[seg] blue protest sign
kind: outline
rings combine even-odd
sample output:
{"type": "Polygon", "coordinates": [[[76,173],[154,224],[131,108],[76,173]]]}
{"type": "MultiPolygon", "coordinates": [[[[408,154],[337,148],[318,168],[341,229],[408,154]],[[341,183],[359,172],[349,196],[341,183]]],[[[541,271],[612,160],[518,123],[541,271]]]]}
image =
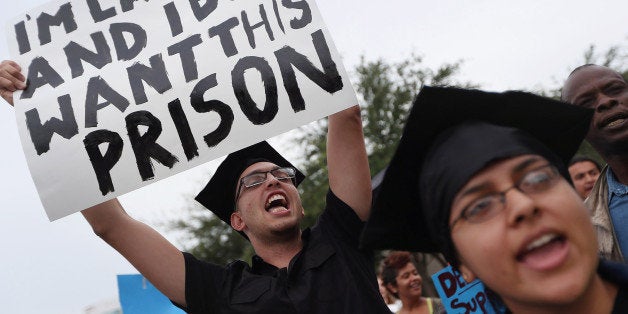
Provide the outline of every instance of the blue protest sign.
{"type": "Polygon", "coordinates": [[[453,270],[450,265],[431,276],[437,291],[448,314],[469,313],[479,313],[488,314],[499,313],[492,306],[488,299],[483,283],[477,279],[469,283],[466,282],[458,271],[453,270]]]}
{"type": "Polygon", "coordinates": [[[172,304],[167,297],[160,292],[145,278],[139,274],[133,275],[117,275],[120,305],[124,314],[144,314],[148,313],[155,314],[181,314],[186,313],[179,309],[172,304]]]}

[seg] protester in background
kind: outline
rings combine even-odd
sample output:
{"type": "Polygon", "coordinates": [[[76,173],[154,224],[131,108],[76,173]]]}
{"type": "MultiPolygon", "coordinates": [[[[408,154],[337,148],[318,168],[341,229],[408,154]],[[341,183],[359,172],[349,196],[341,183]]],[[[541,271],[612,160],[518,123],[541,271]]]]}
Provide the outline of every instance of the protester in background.
{"type": "Polygon", "coordinates": [[[591,109],[595,112],[586,138],[607,163],[586,202],[587,206],[591,209],[591,215],[593,223],[596,228],[600,252],[603,257],[617,261],[624,261],[623,252],[628,252],[628,85],[623,76],[609,68],[602,66],[588,64],[577,68],[569,75],[563,87],[562,94],[562,99],[576,106],[591,109]]]}
{"type": "Polygon", "coordinates": [[[628,266],[599,259],[594,230],[583,202],[568,181],[569,175],[565,165],[572,157],[587,131],[593,112],[523,92],[491,93],[469,90],[424,87],[415,101],[396,152],[390,163],[363,235],[363,247],[402,249],[412,251],[441,252],[468,283],[478,278],[514,313],[628,313],[628,266]]]}
{"type": "Polygon", "coordinates": [[[418,272],[411,254],[404,251],[391,251],[386,258],[382,261],[381,270],[381,275],[383,284],[390,293],[401,300],[401,308],[394,312],[400,314],[423,314],[444,313],[444,309],[439,299],[435,298],[427,298],[422,296],[422,278],[418,272]]]}
{"type": "MultiPolygon", "coordinates": [[[[95,233],[120,253],[158,289],[178,306],[191,313],[390,313],[378,292],[372,251],[358,249],[359,235],[370,212],[371,202],[370,174],[364,141],[359,107],[355,106],[329,116],[327,140],[327,159],[329,182],[326,207],[315,226],[302,231],[299,226],[304,214],[297,186],[305,177],[264,141],[231,154],[221,164],[208,184],[196,199],[249,240],[255,251],[251,266],[241,260],[222,266],[199,260],[187,253],[182,253],[155,230],[129,216],[116,199],[111,200],[81,211],[95,233]]],[[[26,86],[18,65],[11,61],[3,61],[0,65],[0,95],[13,105],[13,92],[26,86]]]]}
{"type": "Polygon", "coordinates": [[[588,197],[602,169],[600,165],[593,159],[583,156],[575,156],[570,162],[568,168],[574,187],[583,200],[588,197]]]}

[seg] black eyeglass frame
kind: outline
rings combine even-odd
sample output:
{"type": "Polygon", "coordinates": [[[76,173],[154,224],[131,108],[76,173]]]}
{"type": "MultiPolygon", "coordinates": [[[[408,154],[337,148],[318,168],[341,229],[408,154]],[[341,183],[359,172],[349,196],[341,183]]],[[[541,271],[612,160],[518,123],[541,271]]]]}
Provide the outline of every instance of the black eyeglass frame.
{"type": "Polygon", "coordinates": [[[515,189],[526,195],[532,195],[544,192],[554,187],[561,177],[559,170],[553,164],[546,164],[526,171],[520,179],[512,186],[499,192],[490,193],[479,198],[473,201],[463,209],[458,217],[453,220],[449,227],[452,231],[456,223],[463,219],[472,223],[475,224],[490,220],[505,209],[506,209],[506,195],[510,190],[515,189]],[[473,221],[469,220],[467,213],[468,211],[475,202],[480,199],[488,198],[489,197],[498,197],[498,200],[501,205],[501,209],[495,212],[494,214],[479,220],[473,221]],[[528,177],[529,174],[536,172],[545,168],[550,168],[552,176],[549,179],[550,181],[548,185],[539,190],[530,190],[522,189],[521,186],[528,177]]]}
{"type": "Polygon", "coordinates": [[[276,179],[280,181],[284,181],[288,179],[292,180],[293,184],[295,184],[296,173],[296,169],[293,167],[276,167],[272,169],[267,171],[257,171],[242,177],[239,181],[238,189],[236,193],[235,200],[237,202],[243,186],[247,188],[251,188],[262,184],[268,180],[268,173],[272,174],[276,179]],[[260,181],[255,182],[251,184],[245,184],[246,179],[252,176],[258,175],[260,174],[264,174],[264,179],[260,181]],[[284,173],[289,175],[286,177],[276,176],[281,173],[282,174],[284,173]],[[276,173],[273,173],[278,170],[282,172],[276,173]]]}

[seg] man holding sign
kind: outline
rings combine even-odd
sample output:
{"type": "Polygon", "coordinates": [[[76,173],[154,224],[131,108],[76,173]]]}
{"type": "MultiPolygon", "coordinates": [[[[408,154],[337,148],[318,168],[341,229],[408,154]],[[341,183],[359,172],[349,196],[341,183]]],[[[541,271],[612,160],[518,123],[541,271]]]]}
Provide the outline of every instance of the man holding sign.
{"type": "MultiPolygon", "coordinates": [[[[81,211],[96,233],[119,252],[161,291],[174,302],[191,313],[227,312],[286,313],[387,313],[388,309],[379,293],[373,266],[372,253],[358,249],[360,231],[369,214],[371,202],[370,175],[363,137],[359,107],[355,106],[329,116],[327,152],[330,190],[327,197],[327,207],[314,228],[301,231],[299,225],[304,213],[296,186],[304,176],[266,143],[262,142],[229,155],[197,199],[249,239],[255,250],[252,267],[241,261],[237,261],[225,267],[199,261],[187,253],[182,253],[152,228],[130,217],[116,199],[111,200],[81,211]]],[[[3,61],[0,65],[0,93],[11,105],[13,92],[24,88],[24,79],[17,64],[11,61],[3,61]]]]}
{"type": "Polygon", "coordinates": [[[53,220],[81,210],[95,232],[134,265],[159,290],[189,313],[388,313],[378,290],[372,256],[368,251],[358,250],[358,237],[371,206],[370,177],[359,112],[354,93],[341,66],[313,1],[304,0],[214,1],[119,1],[55,1],[15,18],[9,29],[9,47],[16,62],[5,61],[0,64],[0,94],[12,105],[14,90],[25,90],[16,94],[16,115],[27,161],[49,218],[53,220]],[[229,155],[197,199],[250,241],[256,253],[252,267],[239,260],[225,267],[199,261],[176,248],[152,228],[128,216],[115,196],[253,144],[229,155]],[[327,152],[330,188],[324,213],[311,231],[298,228],[304,212],[296,187],[303,176],[265,142],[257,142],[330,114],[327,152]]]}

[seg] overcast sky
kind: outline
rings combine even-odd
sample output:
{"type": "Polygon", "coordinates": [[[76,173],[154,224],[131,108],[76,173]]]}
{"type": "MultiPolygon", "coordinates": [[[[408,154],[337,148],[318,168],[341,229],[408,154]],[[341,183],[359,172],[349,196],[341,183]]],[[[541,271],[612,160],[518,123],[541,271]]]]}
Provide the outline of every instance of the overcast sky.
{"type": "MultiPolygon", "coordinates": [[[[392,61],[402,60],[414,52],[424,56],[426,63],[431,66],[462,60],[461,78],[476,83],[489,90],[549,88],[559,86],[571,69],[582,63],[584,51],[593,43],[602,52],[614,44],[626,47],[628,31],[628,0],[614,0],[598,2],[576,0],[544,1],[539,0],[517,1],[482,0],[468,1],[442,0],[438,1],[408,0],[373,1],[368,0],[318,0],[319,8],[348,71],[354,68],[363,54],[369,61],[380,57],[392,61]]],[[[136,272],[126,261],[94,235],[79,213],[50,223],[47,219],[30,176],[18,137],[13,109],[0,100],[0,145],[2,153],[0,188],[3,215],[0,221],[0,301],[2,312],[25,314],[79,314],[90,304],[117,297],[115,275],[136,272]]],[[[186,200],[208,179],[213,162],[121,197],[123,204],[132,215],[151,224],[161,231],[167,218],[180,216],[186,200]]],[[[0,13],[2,26],[11,18],[46,1],[42,0],[22,0],[16,1],[2,0],[4,5],[0,13]]],[[[4,31],[0,35],[0,59],[9,59],[4,31]]],[[[282,152],[289,152],[289,147],[278,147],[282,152]]]]}

